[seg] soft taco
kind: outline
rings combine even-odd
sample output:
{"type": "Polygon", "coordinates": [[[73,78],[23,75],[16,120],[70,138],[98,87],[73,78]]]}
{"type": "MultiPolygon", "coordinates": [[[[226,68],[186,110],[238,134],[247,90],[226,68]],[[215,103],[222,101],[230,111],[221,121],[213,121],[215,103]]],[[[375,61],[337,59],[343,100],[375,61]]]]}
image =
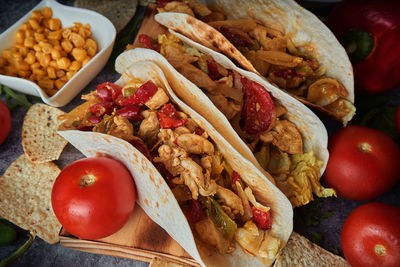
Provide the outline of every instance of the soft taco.
{"type": "Polygon", "coordinates": [[[177,97],[160,68],[152,62],[139,62],[124,69],[122,76],[116,83],[104,83],[98,86],[96,90],[81,97],[87,101],[62,117],[63,122],[58,130],[60,134],[87,156],[107,155],[122,161],[132,173],[138,189],[138,203],[149,216],[153,220],[161,226],[202,266],[270,266],[287,241],[292,230],[292,209],[289,200],[247,160],[240,155],[207,121],[185,104],[177,97]]]}
{"type": "Polygon", "coordinates": [[[176,94],[187,104],[198,112],[205,118],[233,145],[236,150],[260,169],[267,171],[266,177],[274,179],[275,183],[289,199],[294,207],[304,205],[313,200],[313,193],[320,197],[326,197],[336,195],[334,190],[322,187],[319,181],[328,161],[329,154],[327,148],[327,133],[323,124],[314,113],[297,100],[271,85],[256,74],[238,68],[227,58],[223,55],[198,44],[183,36],[176,33],[179,38],[174,35],[160,35],[158,44],[154,44],[164,57],[153,51],[138,48],[124,52],[116,59],[116,70],[121,73],[133,61],[152,61],[160,66],[174,88],[176,94]]]}
{"type": "Polygon", "coordinates": [[[326,26],[315,16],[292,0],[246,1],[237,1],[223,0],[205,1],[209,6],[195,0],[185,0],[181,1],[159,1],[160,13],[155,16],[155,20],[165,26],[188,37],[193,40],[207,47],[226,55],[242,67],[248,70],[259,74],[275,86],[291,94],[304,103],[323,111],[346,124],[355,115],[354,98],[354,84],[352,67],[345,50],[326,26]]]}

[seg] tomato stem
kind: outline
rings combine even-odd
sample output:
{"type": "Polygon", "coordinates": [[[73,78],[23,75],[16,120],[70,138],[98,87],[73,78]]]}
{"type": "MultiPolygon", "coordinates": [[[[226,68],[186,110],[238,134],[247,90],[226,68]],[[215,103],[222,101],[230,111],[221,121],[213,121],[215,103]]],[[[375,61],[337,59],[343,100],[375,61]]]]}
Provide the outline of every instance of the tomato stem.
{"type": "Polygon", "coordinates": [[[363,152],[368,153],[372,151],[372,148],[370,144],[366,143],[361,143],[358,145],[358,149],[363,152]]]}
{"type": "Polygon", "coordinates": [[[379,244],[376,244],[374,247],[374,251],[376,255],[380,256],[384,256],[386,253],[386,249],[383,245],[379,244]]]}
{"type": "Polygon", "coordinates": [[[79,186],[83,187],[87,187],[93,184],[96,180],[96,176],[95,176],[91,174],[87,174],[87,175],[82,176],[79,181],[79,186]]]}

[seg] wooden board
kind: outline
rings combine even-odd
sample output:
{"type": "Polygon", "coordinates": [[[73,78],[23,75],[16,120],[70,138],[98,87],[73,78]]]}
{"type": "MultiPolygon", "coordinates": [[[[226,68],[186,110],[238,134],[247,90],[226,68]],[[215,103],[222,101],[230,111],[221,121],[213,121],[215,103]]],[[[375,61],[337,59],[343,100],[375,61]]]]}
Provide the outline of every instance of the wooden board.
{"type": "MultiPolygon", "coordinates": [[[[200,266],[197,262],[191,258],[189,254],[159,226],[150,219],[141,208],[137,205],[131,217],[125,226],[116,233],[108,237],[98,240],[82,240],[71,235],[66,231],[63,228],[60,233],[60,241],[61,245],[67,248],[79,250],[93,253],[102,254],[149,262],[155,257],[159,257],[172,262],[194,266],[200,266]]],[[[158,34],[168,31],[163,26],[157,23],[154,19],[154,15],[156,11],[155,5],[149,5],[138,33],[136,37],[135,44],[137,44],[138,36],[142,33],[146,34],[152,38],[157,39],[158,34]]]]}

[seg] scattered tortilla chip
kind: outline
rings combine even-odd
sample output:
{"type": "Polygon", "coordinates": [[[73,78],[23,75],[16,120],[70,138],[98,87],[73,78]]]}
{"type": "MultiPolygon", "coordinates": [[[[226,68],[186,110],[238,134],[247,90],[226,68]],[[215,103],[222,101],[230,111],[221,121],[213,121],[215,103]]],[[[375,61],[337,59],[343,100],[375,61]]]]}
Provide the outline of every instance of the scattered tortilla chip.
{"type": "Polygon", "coordinates": [[[156,257],[151,260],[149,267],[181,267],[190,266],[188,265],[183,265],[179,264],[169,261],[166,260],[162,258],[156,257]]]}
{"type": "Polygon", "coordinates": [[[308,267],[343,266],[350,267],[350,264],[346,260],[341,257],[334,254],[324,249],[313,243],[306,238],[294,232],[292,232],[287,244],[283,249],[277,258],[274,267],[288,267],[294,266],[298,267],[301,266],[308,267]]]}
{"type": "Polygon", "coordinates": [[[34,231],[39,236],[47,242],[51,244],[58,242],[59,238],[58,234],[61,228],[61,224],[58,221],[53,211],[51,204],[51,193],[53,184],[61,170],[55,164],[50,162],[39,164],[34,164],[29,161],[25,154],[23,154],[12,163],[0,179],[0,216],[1,216],[24,229],[34,231]]]}
{"type": "Polygon", "coordinates": [[[103,15],[109,19],[113,23],[118,33],[122,30],[134,16],[135,14],[138,2],[137,0],[125,1],[127,0],[75,0],[74,6],[78,7],[93,10],[103,15]]]}
{"type": "Polygon", "coordinates": [[[24,119],[22,131],[22,143],[24,151],[29,160],[34,163],[43,163],[58,159],[65,146],[67,145],[67,141],[59,135],[57,133],[57,129],[60,122],[57,117],[66,113],[54,107],[43,104],[34,104],[28,111],[24,119]]]}

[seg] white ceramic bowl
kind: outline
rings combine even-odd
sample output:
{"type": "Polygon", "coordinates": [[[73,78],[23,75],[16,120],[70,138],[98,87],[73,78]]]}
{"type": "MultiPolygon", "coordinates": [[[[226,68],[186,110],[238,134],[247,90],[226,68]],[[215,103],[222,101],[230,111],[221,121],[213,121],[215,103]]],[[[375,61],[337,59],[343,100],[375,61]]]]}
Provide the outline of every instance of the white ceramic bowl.
{"type": "Polygon", "coordinates": [[[100,14],[90,10],[73,7],[65,6],[58,3],[54,0],[44,0],[12,26],[0,35],[0,51],[10,48],[15,44],[15,35],[21,24],[27,21],[31,16],[33,10],[37,10],[49,5],[53,12],[53,17],[61,20],[63,28],[73,26],[73,22],[79,22],[83,24],[90,24],[92,33],[92,37],[97,43],[99,48],[97,54],[66,83],[57,93],[50,97],[36,84],[26,79],[4,75],[0,75],[0,83],[22,93],[41,97],[44,102],[50,105],[57,107],[65,105],[73,99],[102,69],[110,56],[114,43],[116,35],[116,30],[112,23],[107,18],[100,14]]]}

